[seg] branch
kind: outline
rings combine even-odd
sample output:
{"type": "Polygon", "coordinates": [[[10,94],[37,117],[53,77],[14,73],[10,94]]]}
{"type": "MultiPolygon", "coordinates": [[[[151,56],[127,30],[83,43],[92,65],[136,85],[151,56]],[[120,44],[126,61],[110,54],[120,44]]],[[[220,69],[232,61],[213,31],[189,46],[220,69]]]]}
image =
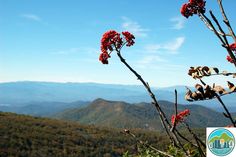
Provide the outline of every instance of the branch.
{"type": "MultiPolygon", "coordinates": [[[[178,130],[176,128],[177,120],[176,122],[177,114],[177,103],[178,105],[177,98],[177,91],[175,88],[175,105],[174,103],[175,109],[175,118],[174,123],[171,129],[170,130],[173,134],[173,130],[178,130]]],[[[183,145],[179,139],[178,136],[175,136],[177,141],[182,149],[186,155],[186,156],[190,156],[190,155],[185,149],[183,145]]],[[[175,135],[175,132],[174,133],[175,135]]]]}
{"type": "Polygon", "coordinates": [[[140,75],[128,64],[122,56],[119,49],[116,48],[117,54],[120,59],[120,60],[134,75],[139,79],[144,86],[149,94],[153,101],[152,103],[156,108],[159,114],[159,117],[161,121],[162,125],[166,132],[169,137],[170,141],[176,145],[176,142],[170,134],[170,132],[169,132],[165,123],[165,122],[170,125],[170,124],[166,117],[164,112],[162,110],[155,97],[155,96],[151,90],[148,84],[149,83],[146,83],[140,75]]]}
{"type": "Polygon", "coordinates": [[[206,156],[203,151],[200,145],[199,140],[202,142],[200,143],[205,143],[201,141],[196,135],[190,128],[188,124],[185,122],[183,122],[188,130],[195,140],[198,147],[197,146],[199,153],[200,151],[200,155],[204,157],[206,156]]]}
{"type": "Polygon", "coordinates": [[[225,42],[227,41],[224,41],[214,26],[209,18],[203,14],[200,13],[198,14],[201,20],[203,20],[203,21],[207,26],[207,27],[212,29],[212,30],[219,39],[221,42],[224,48],[226,48],[227,51],[230,56],[233,60],[235,62],[233,62],[236,68],[236,59],[233,53],[229,47],[229,45],[225,42]]]}
{"type": "Polygon", "coordinates": [[[175,118],[174,123],[171,129],[170,130],[172,133],[174,129],[175,131],[176,126],[176,122],[177,112],[177,91],[175,88],[175,102],[174,106],[175,114],[175,118]]]}
{"type": "Polygon", "coordinates": [[[193,143],[179,132],[176,128],[175,131],[183,140],[184,140],[189,143],[193,146],[198,147],[197,145],[193,143]]]}
{"type": "Polygon", "coordinates": [[[181,148],[187,156],[189,156],[187,151],[185,149],[180,141],[177,136],[175,132],[171,132],[172,134],[172,136],[167,128],[166,124],[167,124],[169,129],[171,129],[171,125],[167,119],[165,114],[162,110],[160,106],[157,101],[155,96],[151,90],[150,87],[136,71],[128,64],[122,56],[119,49],[116,48],[117,54],[120,59],[120,60],[138,79],[139,80],[140,80],[148,92],[153,101],[152,103],[156,108],[159,114],[159,117],[161,121],[162,125],[166,132],[169,137],[170,141],[176,146],[181,148]]]}
{"type": "Polygon", "coordinates": [[[157,149],[157,148],[154,147],[150,145],[145,143],[141,140],[138,140],[136,136],[128,130],[124,129],[126,130],[124,132],[129,135],[133,137],[137,142],[153,150],[159,153],[160,154],[170,157],[175,157],[167,153],[157,149]]]}
{"type": "Polygon", "coordinates": [[[236,127],[236,123],[233,119],[232,116],[225,105],[220,97],[216,92],[215,94],[217,99],[221,104],[226,112],[228,117],[226,118],[229,118],[234,127],[236,127]]]}
{"type": "Polygon", "coordinates": [[[236,37],[233,30],[227,17],[222,4],[222,0],[218,0],[219,8],[220,6],[221,13],[224,19],[224,22],[227,26],[231,36],[234,40],[236,43],[236,37]]]}
{"type": "Polygon", "coordinates": [[[225,42],[225,45],[222,46],[228,51],[228,53],[230,56],[234,61],[234,64],[236,62],[236,58],[232,51],[229,47],[229,44],[224,31],[223,30],[218,21],[212,12],[211,10],[210,13],[210,14],[213,20],[214,20],[222,34],[223,34],[223,38],[225,42]]]}
{"type": "MultiPolygon", "coordinates": [[[[211,23],[210,25],[207,20],[200,14],[199,13],[199,17],[207,27],[208,29],[214,32],[214,30],[212,26],[211,27],[211,23]]],[[[221,32],[217,31],[216,30],[217,34],[218,34],[222,36],[224,35],[228,36],[232,36],[229,34],[222,34],[221,32]]]]}
{"type": "MultiPolygon", "coordinates": [[[[236,127],[236,123],[233,119],[232,116],[225,105],[220,97],[217,93],[214,93],[215,96],[220,103],[223,107],[226,112],[228,117],[226,118],[229,118],[234,127],[236,127]]],[[[203,85],[207,85],[206,84],[201,78],[200,80],[203,85]]]]}

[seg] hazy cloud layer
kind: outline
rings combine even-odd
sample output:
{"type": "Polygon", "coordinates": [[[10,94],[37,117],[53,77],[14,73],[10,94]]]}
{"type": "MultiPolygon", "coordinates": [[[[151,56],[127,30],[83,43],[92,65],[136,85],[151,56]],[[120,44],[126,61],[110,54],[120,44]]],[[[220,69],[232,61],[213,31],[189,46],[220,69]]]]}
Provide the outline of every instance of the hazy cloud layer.
{"type": "Polygon", "coordinates": [[[167,51],[172,54],[177,54],[180,47],[184,44],[185,38],[186,37],[178,37],[174,39],[165,43],[155,44],[149,44],[145,46],[145,50],[150,53],[155,53],[161,50],[162,51],[167,51]]]}
{"type": "Polygon", "coordinates": [[[40,17],[34,14],[21,14],[20,16],[26,19],[34,21],[41,22],[42,20],[40,17]]]}
{"type": "Polygon", "coordinates": [[[181,16],[176,16],[178,17],[174,17],[169,20],[173,23],[173,26],[170,28],[177,30],[183,29],[184,27],[184,26],[186,19],[185,18],[181,16]]]}
{"type": "Polygon", "coordinates": [[[134,21],[133,21],[130,19],[126,17],[122,17],[123,21],[124,21],[121,26],[122,28],[122,30],[131,32],[133,34],[137,37],[144,37],[148,36],[149,29],[143,28],[138,22],[134,21]]]}

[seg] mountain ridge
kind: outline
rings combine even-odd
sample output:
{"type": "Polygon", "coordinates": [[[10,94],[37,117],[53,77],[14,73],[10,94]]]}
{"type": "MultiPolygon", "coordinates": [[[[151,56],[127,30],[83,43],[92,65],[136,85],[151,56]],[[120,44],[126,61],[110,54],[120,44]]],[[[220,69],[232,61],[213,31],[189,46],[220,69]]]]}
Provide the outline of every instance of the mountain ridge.
{"type": "MultiPolygon", "coordinates": [[[[85,107],[79,109],[75,109],[77,108],[65,110],[67,111],[60,112],[53,116],[58,119],[77,121],[83,124],[93,124],[101,126],[105,126],[121,128],[138,128],[152,130],[161,130],[161,123],[155,108],[152,104],[146,103],[131,104],[126,102],[114,101],[109,101],[100,98],[95,100],[89,104],[85,107]]],[[[201,127],[203,128],[209,126],[225,126],[230,123],[222,114],[217,112],[213,110],[202,106],[196,105],[183,105],[179,104],[178,107],[179,111],[183,110],[187,108],[190,109],[191,113],[187,120],[191,126],[196,128],[201,127]],[[214,118],[217,117],[217,119],[214,118]]],[[[166,114],[169,120],[174,112],[174,104],[170,102],[166,101],[159,101],[163,110],[166,114]]]]}

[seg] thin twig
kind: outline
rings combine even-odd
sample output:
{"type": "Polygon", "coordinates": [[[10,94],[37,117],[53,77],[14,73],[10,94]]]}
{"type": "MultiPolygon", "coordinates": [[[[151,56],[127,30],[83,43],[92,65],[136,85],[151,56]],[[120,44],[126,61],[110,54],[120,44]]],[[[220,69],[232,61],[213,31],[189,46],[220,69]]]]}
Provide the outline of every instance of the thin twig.
{"type": "MultiPolygon", "coordinates": [[[[214,91],[214,95],[223,107],[226,112],[226,114],[229,116],[226,118],[229,118],[231,122],[234,126],[235,128],[236,126],[236,122],[233,120],[232,116],[228,110],[226,106],[223,102],[219,95],[215,92],[214,91]]],[[[207,84],[201,79],[199,79],[204,86],[207,84]]]]}
{"type": "Polygon", "coordinates": [[[206,148],[206,144],[197,136],[196,135],[196,139],[201,143],[204,148],[206,148]]]}
{"type": "Polygon", "coordinates": [[[226,45],[224,46],[228,46],[229,44],[228,43],[228,39],[227,41],[226,35],[224,31],[219,23],[217,19],[211,10],[209,12],[212,18],[218,27],[219,31],[220,29],[220,34],[221,32],[223,39],[224,37],[225,43],[226,45]]]}
{"type": "MultiPolygon", "coordinates": [[[[207,27],[208,29],[214,32],[214,29],[212,27],[204,17],[200,14],[199,13],[199,17],[207,27]]],[[[225,35],[221,33],[222,32],[217,31],[218,34],[222,36],[225,35]]],[[[227,36],[232,36],[229,34],[225,34],[227,36]]]]}
{"type": "Polygon", "coordinates": [[[161,108],[156,99],[155,96],[151,90],[149,86],[137,72],[128,64],[122,56],[119,49],[116,48],[117,54],[120,59],[121,62],[135,75],[138,79],[139,80],[140,80],[148,92],[153,101],[153,103],[157,110],[159,114],[159,117],[161,121],[162,125],[166,132],[171,142],[175,145],[176,145],[176,142],[170,134],[170,132],[169,132],[165,123],[166,121],[167,125],[169,123],[166,117],[165,115],[164,117],[164,113],[161,109],[161,108]]]}
{"type": "Polygon", "coordinates": [[[166,124],[167,124],[169,129],[171,129],[171,126],[169,122],[166,117],[165,113],[162,110],[160,106],[157,101],[155,96],[151,90],[150,87],[136,71],[128,64],[122,56],[119,49],[116,48],[117,54],[123,64],[125,64],[125,65],[138,79],[139,80],[140,80],[148,92],[153,101],[152,103],[156,108],[159,114],[159,117],[164,128],[166,132],[169,137],[170,141],[176,146],[181,148],[187,156],[189,156],[187,152],[184,148],[182,144],[177,136],[175,132],[171,132],[171,135],[170,132],[167,128],[166,124]]]}
{"type": "Polygon", "coordinates": [[[193,146],[198,147],[197,145],[192,142],[184,136],[176,129],[175,128],[175,132],[184,140],[193,146]]]}
{"type": "MultiPolygon", "coordinates": [[[[176,131],[177,131],[176,127],[177,123],[176,119],[178,118],[176,118],[178,113],[178,107],[177,109],[178,104],[177,95],[177,91],[175,88],[175,101],[174,106],[175,116],[174,123],[171,129],[170,128],[171,132],[176,131]]],[[[185,137],[183,138],[183,137],[178,131],[177,133],[181,138],[186,139],[189,143],[197,147],[199,146],[195,145],[186,138],[185,137]]],[[[187,152],[182,144],[178,138],[179,141],[180,144],[186,155],[189,156],[189,153],[187,152]]],[[[177,135],[177,139],[178,137],[177,135]]]]}
{"type": "Polygon", "coordinates": [[[159,153],[160,154],[170,157],[175,157],[171,155],[156,148],[148,144],[147,144],[141,140],[137,139],[137,137],[132,133],[128,130],[129,131],[125,131],[125,133],[133,137],[136,141],[137,142],[149,148],[150,148],[155,151],[159,153]]]}
{"type": "Polygon", "coordinates": [[[235,127],[236,127],[236,123],[233,119],[232,116],[225,105],[220,97],[216,92],[215,95],[217,99],[223,107],[226,112],[226,113],[228,117],[226,118],[229,118],[231,122],[234,126],[235,127]]]}
{"type": "Polygon", "coordinates": [[[224,19],[224,22],[227,26],[230,33],[230,34],[236,43],[236,37],[233,30],[227,17],[222,4],[222,0],[218,0],[219,8],[220,6],[221,13],[224,19]]]}
{"type": "Polygon", "coordinates": [[[177,117],[176,119],[177,115],[177,91],[175,88],[175,101],[174,106],[175,116],[174,123],[171,129],[170,130],[172,133],[174,129],[175,131],[177,120],[176,122],[177,117]]]}
{"type": "MultiPolygon", "coordinates": [[[[177,115],[177,107],[178,103],[177,96],[177,91],[175,88],[175,101],[174,105],[175,115],[174,123],[171,129],[170,130],[173,134],[173,130],[176,130],[177,120],[176,122],[177,117],[176,119],[177,115]]],[[[179,139],[177,135],[176,138],[180,146],[184,152],[187,156],[191,156],[190,155],[185,149],[182,143],[179,139]]]]}
{"type": "Polygon", "coordinates": [[[229,43],[224,31],[223,30],[218,21],[212,12],[211,10],[210,13],[210,14],[212,18],[217,25],[221,33],[223,34],[223,38],[225,42],[225,46],[224,44],[223,46],[227,51],[230,56],[234,61],[235,62],[236,62],[236,58],[232,51],[229,47],[229,43]]]}
{"type": "Polygon", "coordinates": [[[188,130],[195,140],[198,147],[197,147],[199,152],[201,156],[205,157],[206,156],[203,151],[198,140],[199,140],[201,139],[197,138],[196,134],[190,129],[189,125],[185,122],[183,122],[188,130]]]}
{"type": "Polygon", "coordinates": [[[206,16],[205,15],[205,14],[200,13],[198,14],[201,20],[206,21],[208,25],[207,26],[209,29],[209,25],[210,26],[215,34],[219,39],[221,42],[223,47],[226,48],[227,51],[230,56],[233,60],[233,62],[236,68],[236,59],[234,55],[231,50],[231,48],[230,50],[227,43],[225,43],[225,42],[220,35],[212,23],[210,19],[206,16]]]}
{"type": "Polygon", "coordinates": [[[221,36],[220,36],[218,32],[212,23],[210,19],[206,16],[205,15],[205,14],[200,13],[199,15],[200,19],[204,19],[206,22],[207,20],[207,22],[210,26],[212,29],[212,30],[218,38],[219,38],[223,45],[225,45],[224,41],[221,36]]]}

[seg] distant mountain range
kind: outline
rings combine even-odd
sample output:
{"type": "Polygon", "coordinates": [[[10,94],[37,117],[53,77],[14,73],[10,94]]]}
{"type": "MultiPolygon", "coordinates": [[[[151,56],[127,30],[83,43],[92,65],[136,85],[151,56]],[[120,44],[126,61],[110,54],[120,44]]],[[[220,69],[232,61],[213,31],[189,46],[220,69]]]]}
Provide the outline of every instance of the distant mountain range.
{"type": "MultiPolygon", "coordinates": [[[[0,103],[5,104],[10,104],[34,102],[42,101],[67,102],[71,102],[79,100],[84,101],[92,101],[97,98],[102,98],[112,100],[132,102],[150,101],[149,97],[145,90],[143,86],[129,85],[120,85],[108,84],[86,83],[65,83],[43,82],[34,82],[27,81],[23,82],[18,82],[0,83],[0,103]]],[[[163,98],[167,98],[171,92],[165,91],[161,97],[163,98]]]]}
{"type": "MultiPolygon", "coordinates": [[[[150,102],[151,100],[148,94],[143,86],[133,85],[121,85],[109,84],[87,83],[65,83],[43,82],[39,82],[26,81],[22,82],[18,82],[0,83],[0,106],[25,106],[29,104],[41,102],[56,102],[69,103],[77,101],[92,101],[97,98],[103,98],[108,100],[121,101],[125,101],[131,103],[150,102]]],[[[168,101],[173,102],[174,98],[174,89],[178,89],[178,102],[182,104],[188,104],[190,103],[184,100],[185,90],[186,90],[184,86],[172,86],[174,87],[162,88],[153,88],[153,91],[157,97],[158,100],[164,100],[168,101]]],[[[231,107],[232,111],[236,111],[236,105],[235,107],[236,98],[234,94],[230,94],[232,95],[222,97],[224,101],[227,106],[231,107]]],[[[215,100],[210,101],[198,102],[196,104],[205,105],[211,108],[216,108],[220,111],[219,103],[215,100]]]]}
{"type": "MultiPolygon", "coordinates": [[[[125,102],[119,101],[109,101],[102,99],[97,99],[87,106],[83,108],[73,109],[69,109],[55,115],[56,118],[66,120],[77,121],[83,124],[93,124],[101,126],[113,127],[122,128],[138,128],[152,130],[161,130],[162,128],[161,123],[158,116],[155,108],[153,105],[146,103],[130,104],[125,102]]],[[[225,126],[231,122],[223,116],[224,115],[215,111],[202,106],[196,105],[178,105],[179,111],[187,108],[190,109],[191,113],[188,119],[189,123],[192,127],[200,128],[204,128],[208,126],[215,126],[219,127],[221,126],[225,126]]],[[[160,101],[161,106],[169,119],[174,112],[174,107],[173,103],[166,101],[160,101]]]]}
{"type": "Polygon", "coordinates": [[[26,103],[23,105],[0,105],[0,111],[17,113],[20,114],[24,114],[28,115],[46,117],[50,117],[50,116],[63,111],[67,109],[76,108],[78,108],[86,106],[89,102],[80,101],[76,101],[76,102],[69,103],[57,102],[34,102],[26,103]]]}

